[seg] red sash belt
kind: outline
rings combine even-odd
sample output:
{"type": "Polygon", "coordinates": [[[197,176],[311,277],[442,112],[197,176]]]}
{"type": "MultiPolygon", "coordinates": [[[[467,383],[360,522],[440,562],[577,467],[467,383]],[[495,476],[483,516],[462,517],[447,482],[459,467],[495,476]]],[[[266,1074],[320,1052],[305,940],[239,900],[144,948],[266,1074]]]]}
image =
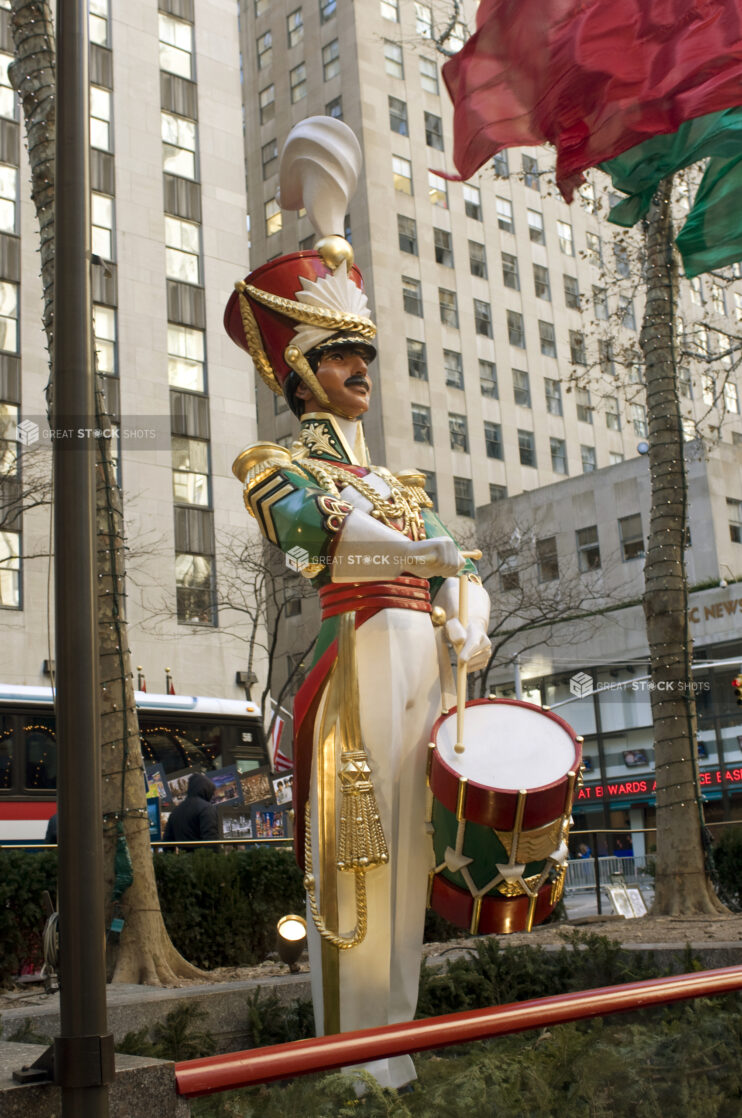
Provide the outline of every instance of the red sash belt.
{"type": "Polygon", "coordinates": [[[323,621],[337,615],[355,611],[364,613],[388,608],[409,609],[430,613],[432,609],[431,605],[428,580],[410,575],[400,575],[396,579],[382,582],[352,583],[330,583],[321,588],[319,592],[323,621]]]}

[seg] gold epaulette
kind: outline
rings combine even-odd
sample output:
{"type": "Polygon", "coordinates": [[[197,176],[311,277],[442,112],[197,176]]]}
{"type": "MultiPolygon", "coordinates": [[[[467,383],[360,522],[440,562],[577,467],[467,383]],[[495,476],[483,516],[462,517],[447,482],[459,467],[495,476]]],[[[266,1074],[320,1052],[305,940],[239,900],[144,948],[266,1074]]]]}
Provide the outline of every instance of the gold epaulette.
{"type": "Polygon", "coordinates": [[[252,445],[241,452],[233,463],[232,470],[235,475],[244,485],[244,500],[247,511],[254,515],[250,502],[250,496],[255,488],[277,471],[292,465],[292,457],[288,450],[280,445],[267,442],[261,442],[252,445]]]}
{"type": "Polygon", "coordinates": [[[417,503],[419,507],[426,508],[434,508],[433,502],[425,491],[425,477],[423,473],[418,470],[412,469],[408,469],[399,472],[394,475],[396,479],[403,487],[409,491],[411,495],[417,503]]]}

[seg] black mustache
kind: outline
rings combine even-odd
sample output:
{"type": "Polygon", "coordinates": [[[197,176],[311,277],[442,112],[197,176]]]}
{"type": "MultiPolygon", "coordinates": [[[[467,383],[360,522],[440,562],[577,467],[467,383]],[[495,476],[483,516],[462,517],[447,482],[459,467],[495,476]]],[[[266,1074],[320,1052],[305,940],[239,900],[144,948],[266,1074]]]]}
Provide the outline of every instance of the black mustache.
{"type": "Polygon", "coordinates": [[[370,390],[370,383],[367,377],[362,374],[353,374],[344,381],[345,386],[350,386],[358,384],[364,385],[366,387],[370,390]]]}

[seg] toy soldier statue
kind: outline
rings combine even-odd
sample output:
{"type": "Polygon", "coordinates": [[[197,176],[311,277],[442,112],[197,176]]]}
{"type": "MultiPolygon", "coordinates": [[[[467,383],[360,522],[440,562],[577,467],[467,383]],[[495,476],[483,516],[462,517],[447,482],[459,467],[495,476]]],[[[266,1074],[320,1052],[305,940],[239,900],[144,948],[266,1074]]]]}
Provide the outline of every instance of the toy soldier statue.
{"type": "MultiPolygon", "coordinates": [[[[412,1019],[417,1000],[427,884],[434,857],[426,821],[426,754],[431,728],[441,709],[439,650],[444,632],[471,670],[487,659],[489,600],[475,573],[435,514],[418,471],[393,474],[369,463],[361,420],[370,405],[375,330],[350,245],[338,234],[360,170],[360,147],[349,127],[331,117],[312,117],[291,131],[281,156],[280,203],[286,209],[305,209],[320,238],[313,249],[271,260],[240,282],[227,307],[224,323],[231,337],[250,353],[261,376],[301,420],[299,439],[291,449],[260,442],[240,454],[233,469],[244,485],[244,501],[266,538],[285,551],[287,561],[318,588],[323,616],[315,662],[296,699],[294,711],[295,808],[298,857],[306,872],[312,988],[318,1033],[346,1031],[412,1019]],[[463,569],[470,580],[468,625],[458,622],[458,572],[463,569]]],[[[400,1087],[416,1076],[411,1059],[403,1056],[366,1065],[383,1087],[400,1087]]]]}

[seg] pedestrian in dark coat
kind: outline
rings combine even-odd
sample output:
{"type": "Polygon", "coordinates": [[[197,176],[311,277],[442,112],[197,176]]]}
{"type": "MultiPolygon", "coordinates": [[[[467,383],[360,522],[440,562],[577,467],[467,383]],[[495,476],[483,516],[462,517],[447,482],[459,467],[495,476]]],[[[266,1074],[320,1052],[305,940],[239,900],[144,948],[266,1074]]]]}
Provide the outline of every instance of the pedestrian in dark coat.
{"type": "Polygon", "coordinates": [[[203,773],[194,773],[189,780],[186,798],[173,810],[166,825],[163,841],[184,844],[189,842],[215,840],[219,839],[219,828],[217,808],[211,803],[216,790],[214,783],[203,773]]]}

